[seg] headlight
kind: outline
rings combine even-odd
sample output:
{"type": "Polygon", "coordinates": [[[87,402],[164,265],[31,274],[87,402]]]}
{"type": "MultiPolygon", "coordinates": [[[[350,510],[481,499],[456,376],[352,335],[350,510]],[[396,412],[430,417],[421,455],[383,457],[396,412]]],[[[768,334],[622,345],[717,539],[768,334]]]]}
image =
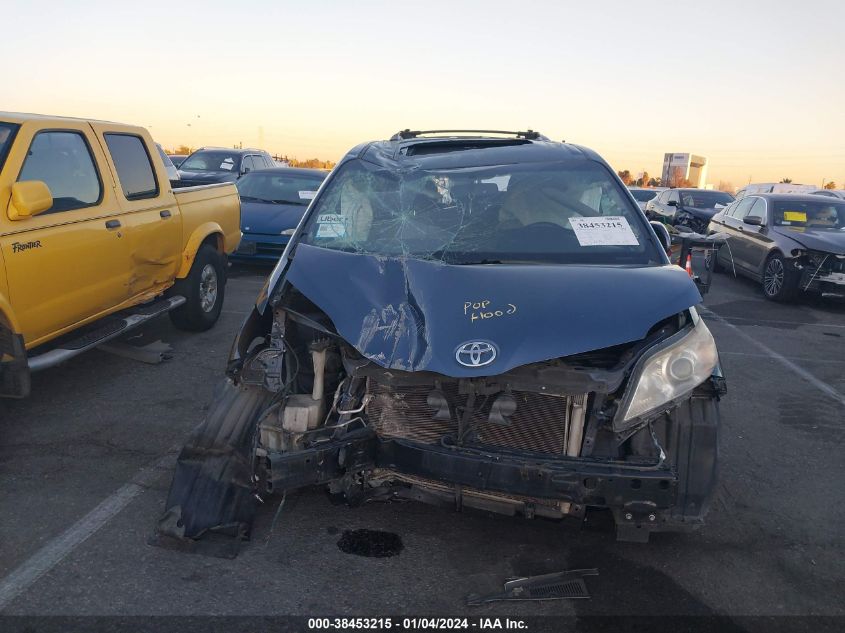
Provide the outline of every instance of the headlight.
{"type": "Polygon", "coordinates": [[[713,337],[702,319],[691,309],[695,324],[693,328],[668,340],[653,353],[645,356],[637,363],[617,418],[616,427],[624,426],[627,421],[651,413],[672,402],[685,396],[710,377],[718,362],[718,354],[713,337]]]}

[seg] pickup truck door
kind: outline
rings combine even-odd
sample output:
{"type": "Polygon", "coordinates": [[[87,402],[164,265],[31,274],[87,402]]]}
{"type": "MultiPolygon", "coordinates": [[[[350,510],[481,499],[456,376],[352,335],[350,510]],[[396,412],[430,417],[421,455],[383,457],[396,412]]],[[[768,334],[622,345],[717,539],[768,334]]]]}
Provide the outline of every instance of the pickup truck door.
{"type": "Polygon", "coordinates": [[[12,307],[20,324],[27,348],[59,335],[81,321],[91,320],[126,300],[128,271],[126,243],[120,208],[115,198],[111,176],[102,150],[85,122],[63,122],[60,128],[45,127],[37,122],[29,122],[21,127],[3,171],[1,186],[11,186],[15,181],[40,180],[47,184],[53,196],[53,208],[36,216],[11,222],[7,209],[1,209],[0,240],[12,307]]]}
{"type": "Polygon", "coordinates": [[[125,234],[129,258],[128,295],[132,298],[155,295],[173,283],[181,258],[182,232],[180,211],[172,191],[166,170],[148,133],[141,128],[128,128],[124,126],[111,126],[107,123],[93,123],[92,127],[105,153],[115,180],[115,197],[124,213],[125,234]]]}

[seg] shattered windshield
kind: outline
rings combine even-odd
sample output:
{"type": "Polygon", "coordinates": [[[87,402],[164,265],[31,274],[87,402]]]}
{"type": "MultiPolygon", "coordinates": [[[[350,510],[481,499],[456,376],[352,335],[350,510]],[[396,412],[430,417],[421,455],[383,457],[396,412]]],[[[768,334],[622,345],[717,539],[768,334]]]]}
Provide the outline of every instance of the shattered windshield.
{"type": "Polygon", "coordinates": [[[457,264],[532,263],[582,263],[643,265],[663,263],[641,214],[624,195],[607,170],[598,163],[580,160],[436,170],[416,168],[388,169],[360,160],[352,160],[341,167],[309,216],[302,239],[304,243],[325,248],[372,255],[407,257],[457,264]]]}

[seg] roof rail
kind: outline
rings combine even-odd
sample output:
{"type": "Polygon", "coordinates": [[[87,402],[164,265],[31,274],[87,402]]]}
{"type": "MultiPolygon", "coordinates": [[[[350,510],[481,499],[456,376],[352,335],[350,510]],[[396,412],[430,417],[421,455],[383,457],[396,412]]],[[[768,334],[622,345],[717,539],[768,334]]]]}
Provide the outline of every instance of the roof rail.
{"type": "Polygon", "coordinates": [[[398,141],[416,138],[423,135],[444,134],[458,134],[462,133],[483,134],[494,134],[512,136],[529,140],[549,140],[538,132],[532,130],[522,131],[486,130],[473,130],[469,129],[463,130],[458,129],[444,130],[415,130],[405,129],[393,135],[390,139],[392,141],[398,141]]]}

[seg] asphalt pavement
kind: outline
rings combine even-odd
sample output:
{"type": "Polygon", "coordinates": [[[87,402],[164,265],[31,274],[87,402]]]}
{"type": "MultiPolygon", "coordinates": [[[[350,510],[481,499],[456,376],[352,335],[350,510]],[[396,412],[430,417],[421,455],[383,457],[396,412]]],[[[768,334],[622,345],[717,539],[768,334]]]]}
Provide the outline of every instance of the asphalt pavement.
{"type": "Polygon", "coordinates": [[[765,301],[756,283],[718,274],[702,311],[719,345],[729,391],[722,402],[721,479],[707,527],[697,534],[654,534],[648,544],[617,543],[609,515],[598,512],[582,524],[506,517],[471,511],[458,513],[415,503],[372,503],[356,509],[334,504],[322,490],[312,489],[289,495],[277,517],[278,499],[269,499],[259,512],[252,539],[233,560],[163,550],[146,544],[163,506],[178,447],[201,418],[222,375],[232,338],[262,285],[267,269],[233,268],[221,320],[212,331],[193,335],[175,330],[163,316],[141,330],[144,341],[164,340],[173,346],[172,360],[153,366],[96,350],[34,376],[31,398],[0,404],[0,613],[24,615],[325,615],[434,614],[501,615],[588,614],[617,615],[845,615],[841,584],[845,574],[845,458],[845,305],[814,298],[786,306],[765,301]],[[506,578],[586,567],[598,567],[600,576],[587,579],[590,600],[464,606],[467,594],[496,592],[506,578]],[[384,530],[401,538],[400,554],[372,559],[343,552],[337,544],[345,530],[384,530]]]}

